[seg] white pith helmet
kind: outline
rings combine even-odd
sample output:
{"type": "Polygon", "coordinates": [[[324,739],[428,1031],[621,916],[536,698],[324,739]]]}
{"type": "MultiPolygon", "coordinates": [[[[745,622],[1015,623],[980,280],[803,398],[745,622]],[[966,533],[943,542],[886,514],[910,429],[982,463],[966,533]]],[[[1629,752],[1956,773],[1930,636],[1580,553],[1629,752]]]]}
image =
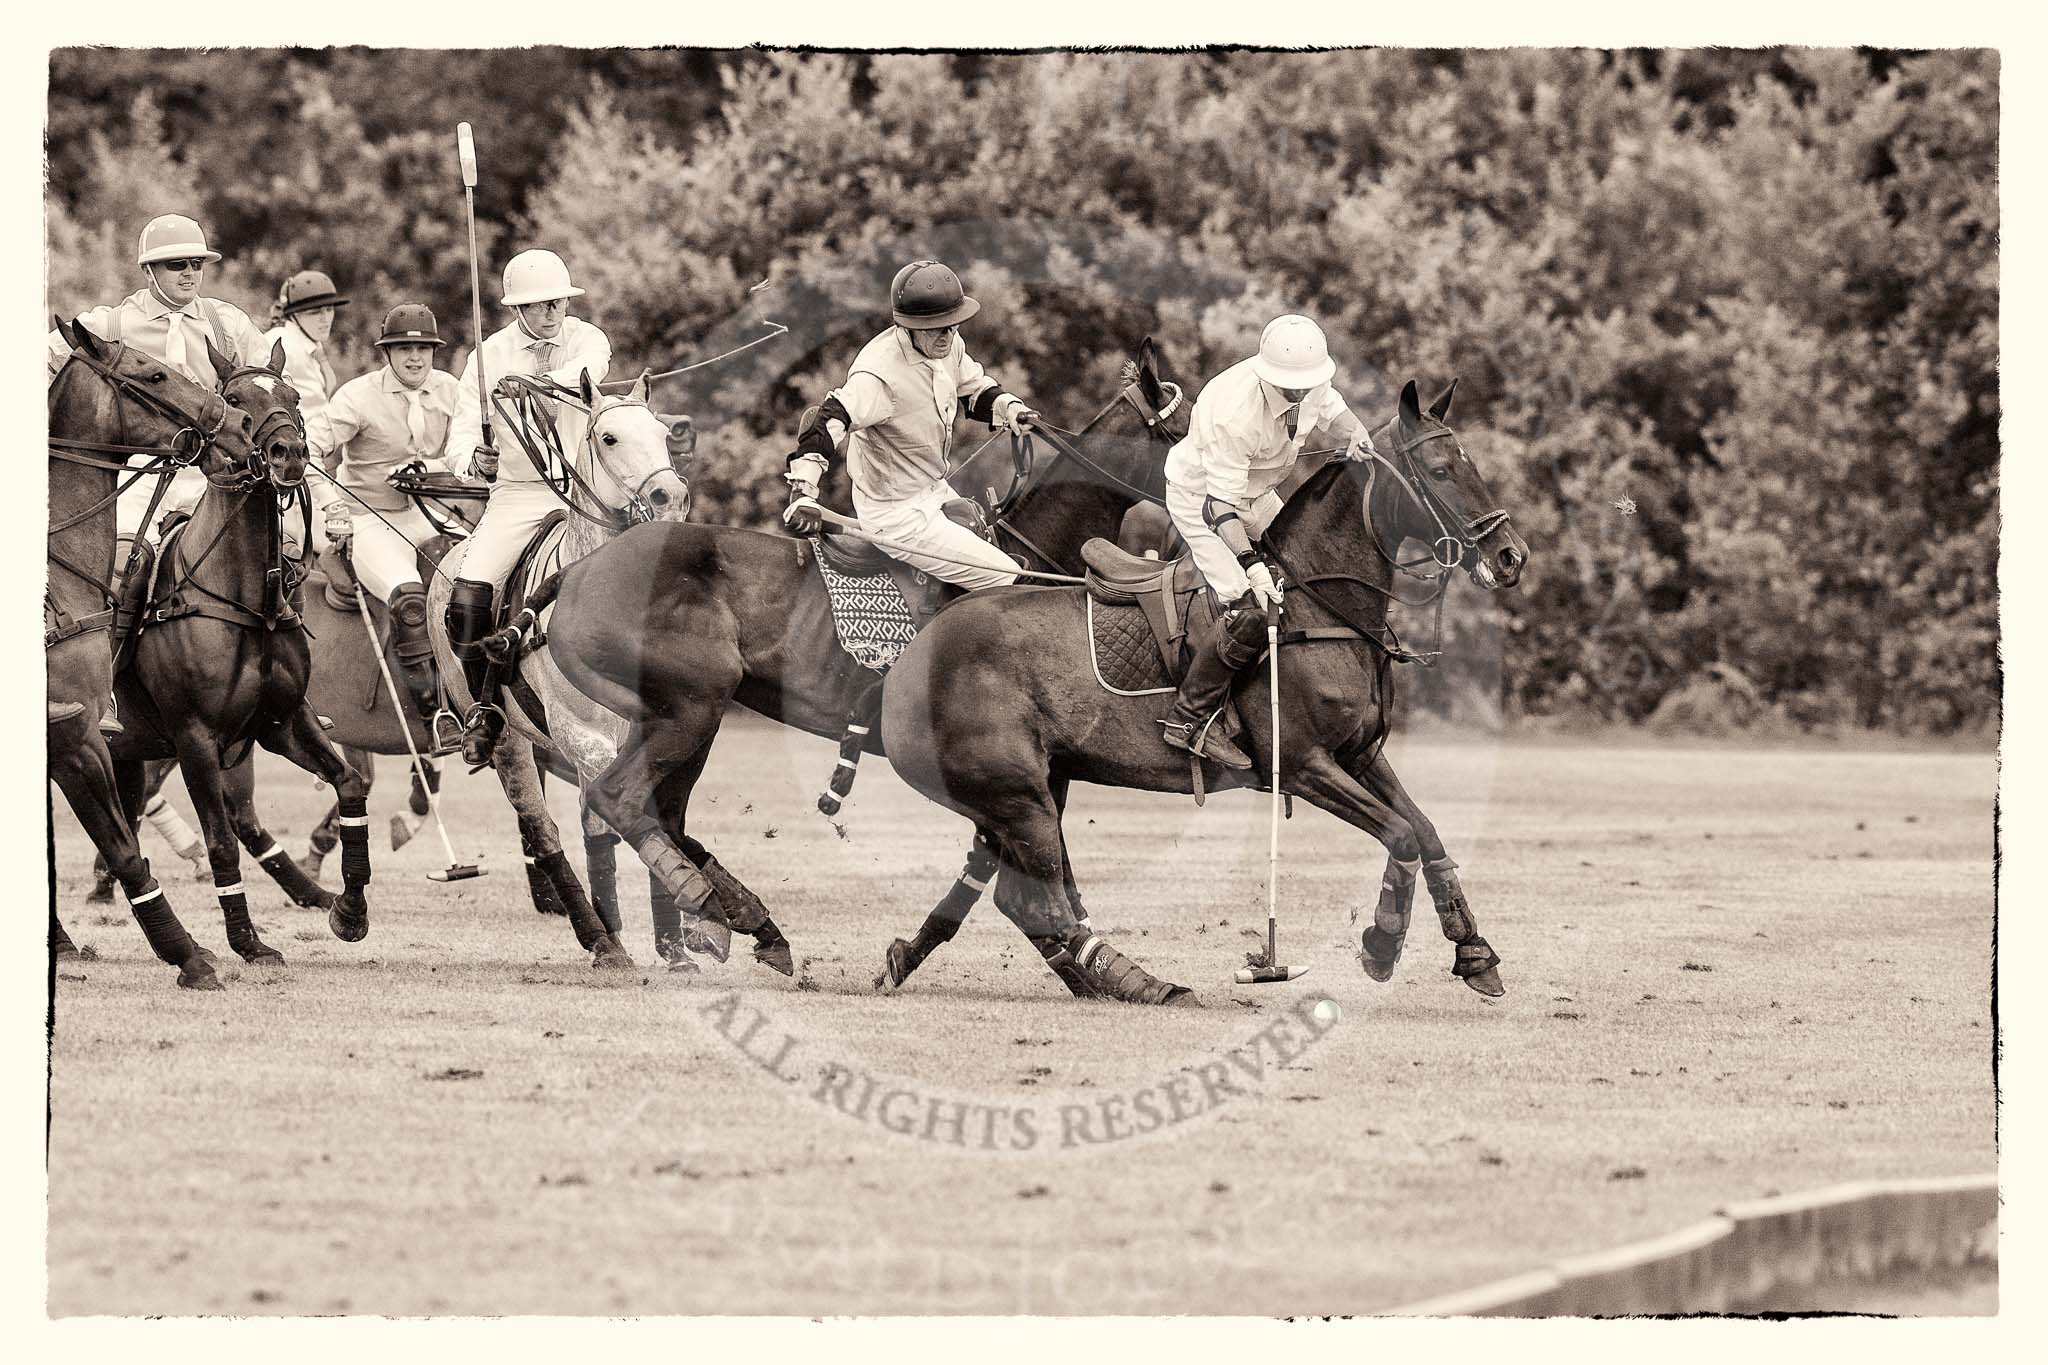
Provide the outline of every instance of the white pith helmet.
{"type": "Polygon", "coordinates": [[[142,229],[138,246],[138,266],[147,266],[160,261],[200,257],[209,262],[222,260],[220,253],[209,250],[203,230],[195,220],[181,215],[170,214],[154,218],[142,229]]]}
{"type": "Polygon", "coordinates": [[[1263,330],[1259,351],[1253,362],[1254,373],[1267,382],[1282,389],[1311,389],[1328,382],[1337,368],[1328,353],[1326,338],[1318,325],[1305,316],[1289,314],[1273,319],[1263,330]]]}
{"type": "Polygon", "coordinates": [[[572,284],[567,266],[559,255],[543,248],[520,252],[504,267],[502,304],[513,306],[581,296],[586,292],[572,284]]]}

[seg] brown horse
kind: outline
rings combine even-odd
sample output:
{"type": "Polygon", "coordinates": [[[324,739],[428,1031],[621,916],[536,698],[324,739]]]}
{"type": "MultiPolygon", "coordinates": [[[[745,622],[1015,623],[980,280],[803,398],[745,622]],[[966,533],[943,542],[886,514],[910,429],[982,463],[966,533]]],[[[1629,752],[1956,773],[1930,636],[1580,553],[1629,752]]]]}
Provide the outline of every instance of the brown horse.
{"type": "MultiPolygon", "coordinates": [[[[1364,935],[1362,962],[1374,979],[1387,980],[1400,953],[1418,870],[1429,884],[1445,935],[1458,945],[1453,973],[1484,994],[1501,994],[1496,958],[1478,930],[1436,831],[1405,793],[1381,751],[1388,730],[1389,664],[1401,651],[1386,622],[1398,547],[1408,536],[1436,546],[1435,566],[1462,566],[1483,589],[1514,585],[1529,553],[1447,424],[1450,388],[1424,413],[1412,381],[1401,393],[1397,417],[1374,434],[1391,459],[1328,463],[1300,486],[1264,535],[1263,553],[1287,581],[1281,708],[1281,787],[1375,836],[1390,852],[1375,923],[1364,935]]],[[[1185,994],[1115,955],[1076,915],[1060,820],[1065,788],[1072,780],[1171,793],[1194,789],[1187,755],[1162,743],[1159,724],[1170,697],[1111,695],[1093,681],[1085,588],[977,593],[944,612],[898,661],[885,697],[881,728],[892,765],[905,780],[936,802],[968,817],[1000,863],[995,900],[1075,994],[1168,1004],[1185,994]]],[[[1243,773],[1212,768],[1210,786],[1258,787],[1271,771],[1270,689],[1263,671],[1239,691],[1256,767],[1243,773]]],[[[897,986],[956,927],[972,899],[935,908],[914,942],[892,944],[883,979],[897,986]]]]}
{"type": "MultiPolygon", "coordinates": [[[[571,567],[528,600],[537,609],[559,592],[547,625],[547,656],[573,690],[627,723],[610,763],[584,779],[585,800],[636,851],[668,894],[702,924],[710,952],[723,959],[732,929],[753,935],[758,959],[781,969],[789,947],[759,899],[686,834],[687,805],[725,715],[734,702],[794,727],[878,754],[877,735],[847,741],[848,718],[877,681],[840,646],[813,545],[790,537],[718,526],[663,523],[635,528],[571,567]]],[[[977,463],[956,473],[955,486],[978,490],[1007,480],[1009,492],[997,495],[996,533],[1005,548],[1053,571],[1078,569],[1080,544],[1091,535],[1112,534],[1125,510],[1161,486],[1159,441],[1169,444],[1185,431],[1148,338],[1115,397],[1080,431],[1087,432],[1125,405],[1143,418],[1152,441],[1091,437],[1093,456],[1062,440],[1056,458],[988,473],[977,463]]]]}
{"type": "Polygon", "coordinates": [[[370,877],[365,781],[334,751],[305,697],[310,658],[303,623],[291,605],[282,521],[288,507],[310,528],[303,485],[307,450],[295,392],[283,380],[281,346],[267,368],[234,369],[215,355],[228,399],[255,419],[255,451],[245,460],[217,459],[204,466],[209,488],[175,538],[167,536],[145,602],[142,625],[116,676],[127,730],[112,746],[117,759],[128,761],[132,787],[140,793],[143,760],[175,756],[201,824],[231,949],[251,963],[280,964],[283,956],[259,938],[250,920],[223,771],[241,765],[256,742],[337,787],[343,808],[344,890],[328,911],[331,931],[346,941],[360,941],[369,931],[365,886],[370,877]]]}
{"type": "MultiPolygon", "coordinates": [[[[220,988],[208,957],[179,922],[136,842],[133,825],[123,812],[114,763],[98,726],[111,690],[114,557],[118,476],[167,478],[175,467],[199,461],[241,461],[250,455],[250,420],[223,400],[147,354],[120,343],[109,345],[81,326],[60,320],[57,326],[73,353],[49,388],[49,578],[45,602],[47,759],[49,772],[117,879],[154,953],[179,970],[178,983],[192,989],[220,988]],[[146,471],[135,471],[125,462],[136,455],[153,457],[146,471]]],[[[56,915],[53,890],[49,931],[53,955],[76,952],[56,915]]]]}

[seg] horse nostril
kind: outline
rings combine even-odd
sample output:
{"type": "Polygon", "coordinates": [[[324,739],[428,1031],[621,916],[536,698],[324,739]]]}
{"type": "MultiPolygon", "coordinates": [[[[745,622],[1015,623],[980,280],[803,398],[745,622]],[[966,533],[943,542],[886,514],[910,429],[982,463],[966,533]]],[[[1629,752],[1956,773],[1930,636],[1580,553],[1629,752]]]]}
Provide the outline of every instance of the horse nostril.
{"type": "Polygon", "coordinates": [[[651,500],[656,507],[664,507],[668,505],[671,496],[665,490],[657,488],[651,493],[651,500]]]}
{"type": "Polygon", "coordinates": [[[1521,562],[1521,558],[1516,551],[1510,548],[1502,551],[1501,560],[1503,568],[1511,571],[1521,562]]]}

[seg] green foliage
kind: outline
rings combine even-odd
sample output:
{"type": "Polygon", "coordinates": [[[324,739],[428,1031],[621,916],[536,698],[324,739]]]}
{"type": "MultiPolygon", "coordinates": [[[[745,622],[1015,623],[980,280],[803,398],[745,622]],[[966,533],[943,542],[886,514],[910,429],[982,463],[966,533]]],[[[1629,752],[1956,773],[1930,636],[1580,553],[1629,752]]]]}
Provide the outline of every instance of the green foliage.
{"type": "Polygon", "coordinates": [[[1489,599],[1460,585],[1446,615],[1448,666],[1408,684],[1417,705],[1482,715],[1496,696],[1508,714],[1728,725],[1980,730],[1996,710],[1998,66],[1996,53],[1491,51],[970,56],[514,50],[483,52],[58,53],[52,58],[49,304],[77,308],[127,293],[142,205],[192,206],[232,258],[217,283],[258,315],[284,273],[325,268],[356,298],[341,339],[361,349],[392,302],[424,298],[458,338],[471,329],[453,122],[478,125],[486,289],[511,250],[544,242],[565,254],[615,345],[619,377],[723,353],[783,322],[790,335],[659,387],[659,405],[697,417],[699,516],[758,525],[773,515],[795,415],[841,379],[855,346],[885,323],[884,284],[902,262],[929,253],[954,264],[985,308],[968,337],[976,358],[1058,420],[1082,422],[1110,396],[1118,363],[1149,333],[1188,389],[1249,351],[1275,311],[1309,311],[1329,332],[1353,406],[1383,420],[1402,381],[1462,379],[1454,422],[1535,554],[1518,592],[1489,599]]]}

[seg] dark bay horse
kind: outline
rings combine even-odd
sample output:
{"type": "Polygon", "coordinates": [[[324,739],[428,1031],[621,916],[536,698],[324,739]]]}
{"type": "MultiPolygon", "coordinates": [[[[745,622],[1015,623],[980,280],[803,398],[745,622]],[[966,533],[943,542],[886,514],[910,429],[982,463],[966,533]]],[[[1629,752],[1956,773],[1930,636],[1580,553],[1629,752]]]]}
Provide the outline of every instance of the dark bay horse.
{"type": "MultiPolygon", "coordinates": [[[[876,680],[840,646],[813,544],[786,536],[718,526],[663,523],[637,527],[571,567],[529,601],[537,607],[556,591],[547,629],[547,656],[571,688],[627,723],[610,763],[584,779],[585,800],[633,847],[668,894],[703,924],[714,955],[722,958],[732,929],[753,935],[762,961],[786,960],[788,947],[763,904],[734,877],[726,888],[710,873],[716,860],[686,833],[687,806],[724,717],[734,703],[810,733],[840,740],[855,706],[876,680]]],[[[973,489],[1008,481],[995,522],[999,543],[1038,567],[1078,572],[1080,545],[1091,536],[1113,534],[1125,510],[1160,487],[1162,447],[1185,434],[1176,391],[1159,378],[1157,352],[1147,340],[1114,399],[1080,430],[1086,432],[1126,405],[1144,422],[1149,440],[1090,435],[1088,453],[1062,442],[1059,458],[992,474],[968,468],[954,486],[973,489]]],[[[880,753],[879,735],[869,735],[864,752],[880,753]]]]}
{"type": "MultiPolygon", "coordinates": [[[[1412,381],[1401,393],[1397,416],[1373,435],[1388,457],[1360,463],[1329,462],[1300,485],[1263,537],[1264,552],[1286,583],[1285,628],[1308,636],[1282,646],[1281,786],[1379,839],[1390,854],[1374,924],[1365,932],[1361,962],[1375,979],[1387,980],[1401,949],[1418,871],[1430,887],[1445,935],[1457,945],[1453,973],[1484,994],[1501,994],[1496,958],[1478,930],[1436,831],[1403,790],[1381,751],[1387,733],[1392,639],[1386,620],[1399,545],[1409,536],[1437,547],[1435,564],[1462,566],[1482,588],[1510,587],[1518,580],[1529,552],[1448,426],[1449,389],[1424,413],[1412,381]]],[[[881,728],[891,763],[903,778],[934,801],[968,817],[1000,862],[995,901],[1076,994],[1167,1004],[1178,997],[1151,979],[1089,969],[1105,949],[1076,916],[1060,821],[1066,783],[1077,781],[1165,792],[1192,791],[1188,755],[1161,742],[1159,724],[1171,697],[1108,694],[1092,677],[1085,588],[1046,588],[973,595],[943,612],[898,661],[885,697],[881,728]]],[[[1270,688],[1263,668],[1239,693],[1256,766],[1245,773],[1217,770],[1214,786],[1258,787],[1271,771],[1270,688]]],[[[914,943],[893,944],[884,977],[898,985],[971,909],[972,899],[935,908],[914,943]]]]}
{"type": "Polygon", "coordinates": [[[330,929],[347,942],[368,935],[367,785],[327,741],[305,696],[310,656],[304,628],[289,599],[282,519],[288,507],[303,518],[306,444],[295,392],[283,380],[281,345],[268,366],[234,369],[217,353],[213,358],[229,402],[252,415],[255,448],[245,460],[216,459],[203,466],[209,486],[178,535],[166,540],[139,630],[116,678],[127,731],[112,746],[139,796],[144,760],[175,756],[200,821],[231,948],[250,963],[279,964],[283,956],[259,938],[249,917],[224,770],[243,765],[254,743],[279,754],[338,788],[343,806],[344,890],[329,909],[330,929]]]}
{"type": "MultiPolygon", "coordinates": [[[[124,811],[113,760],[99,726],[112,685],[111,631],[115,606],[108,587],[115,574],[116,494],[130,456],[152,456],[147,476],[167,479],[176,466],[197,462],[239,462],[249,457],[251,421],[224,400],[147,354],[120,343],[108,344],[81,326],[59,320],[57,326],[73,353],[49,388],[48,582],[45,602],[47,763],[55,781],[120,885],[154,953],[179,970],[178,984],[192,989],[220,988],[208,956],[181,925],[137,844],[133,824],[124,811]]],[[[52,953],[62,956],[76,951],[56,915],[53,899],[49,928],[52,953]]]]}

